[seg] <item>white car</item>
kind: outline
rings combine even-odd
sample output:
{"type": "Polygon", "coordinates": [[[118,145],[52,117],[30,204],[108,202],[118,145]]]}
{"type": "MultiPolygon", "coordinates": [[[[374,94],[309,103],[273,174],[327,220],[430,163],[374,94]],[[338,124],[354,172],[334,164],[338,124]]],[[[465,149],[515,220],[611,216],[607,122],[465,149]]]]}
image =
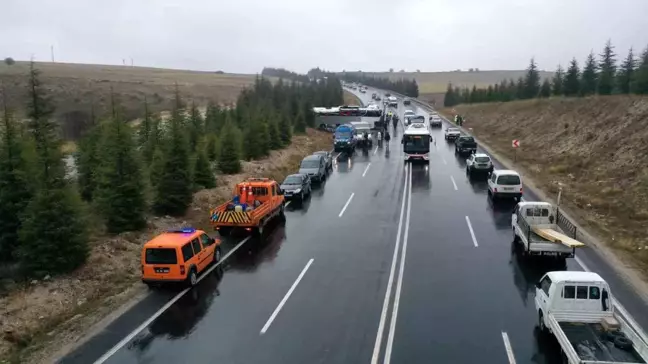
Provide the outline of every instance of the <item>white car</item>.
{"type": "Polygon", "coordinates": [[[488,180],[488,193],[494,200],[500,198],[512,198],[520,200],[522,196],[523,191],[521,177],[516,171],[510,170],[494,170],[488,180]]]}
{"type": "Polygon", "coordinates": [[[445,140],[454,140],[458,138],[461,134],[460,130],[457,128],[450,127],[445,130],[445,140]]]}
{"type": "Polygon", "coordinates": [[[494,169],[491,158],[487,155],[482,153],[475,153],[470,156],[466,161],[466,172],[471,176],[478,172],[484,172],[491,173],[494,169]]]}

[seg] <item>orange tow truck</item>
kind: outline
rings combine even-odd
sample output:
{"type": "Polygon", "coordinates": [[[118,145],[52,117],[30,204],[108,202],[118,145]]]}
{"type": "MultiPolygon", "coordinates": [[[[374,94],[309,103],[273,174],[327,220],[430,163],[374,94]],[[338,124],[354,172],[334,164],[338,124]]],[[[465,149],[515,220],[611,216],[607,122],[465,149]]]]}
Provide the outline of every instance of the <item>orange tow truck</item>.
{"type": "Polygon", "coordinates": [[[265,226],[276,216],[283,216],[284,210],[285,200],[277,182],[268,178],[250,178],[237,184],[234,189],[233,198],[229,201],[222,204],[210,211],[210,219],[213,226],[222,236],[229,235],[234,229],[239,229],[251,232],[256,235],[262,235],[265,226]]]}

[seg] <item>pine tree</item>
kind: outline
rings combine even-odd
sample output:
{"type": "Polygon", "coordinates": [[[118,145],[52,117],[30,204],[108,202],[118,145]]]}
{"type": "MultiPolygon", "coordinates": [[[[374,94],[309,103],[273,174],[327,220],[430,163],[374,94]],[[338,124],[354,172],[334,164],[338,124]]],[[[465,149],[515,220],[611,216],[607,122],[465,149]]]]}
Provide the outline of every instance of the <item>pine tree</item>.
{"type": "Polygon", "coordinates": [[[231,122],[226,122],[221,134],[220,143],[221,147],[219,161],[218,165],[221,172],[225,174],[235,174],[241,172],[240,153],[240,146],[235,128],[231,122]]]}
{"type": "Polygon", "coordinates": [[[620,70],[617,74],[617,84],[619,89],[622,94],[626,94],[630,93],[631,87],[631,82],[634,76],[636,65],[636,61],[633,53],[633,49],[630,48],[628,55],[621,66],[620,70]]]}
{"type": "Polygon", "coordinates": [[[551,89],[552,95],[557,96],[562,96],[564,92],[564,84],[565,76],[564,71],[561,65],[559,64],[552,80],[551,89]]]}
{"type": "Polygon", "coordinates": [[[161,148],[156,148],[153,154],[152,161],[150,165],[149,172],[149,181],[152,187],[156,187],[159,181],[161,180],[164,168],[165,163],[164,158],[164,154],[161,148]]]}
{"type": "Polygon", "coordinates": [[[182,110],[182,103],[179,92],[176,85],[176,101],[170,122],[169,129],[169,136],[165,139],[164,158],[164,163],[160,177],[158,181],[154,183],[156,186],[156,192],[153,207],[156,214],[163,215],[180,216],[184,214],[192,199],[192,184],[189,157],[188,145],[183,128],[184,124],[184,118],[182,110]]]}
{"type": "Polygon", "coordinates": [[[78,141],[78,148],[76,156],[77,178],[77,182],[81,198],[86,201],[92,201],[96,186],[95,174],[100,162],[98,154],[99,143],[101,138],[102,125],[95,125],[78,141]]]}
{"type": "Polygon", "coordinates": [[[284,111],[280,112],[279,117],[279,125],[278,123],[279,130],[282,146],[286,146],[290,145],[292,138],[292,132],[290,122],[288,118],[289,117],[284,108],[284,111]]]}
{"type": "Polygon", "coordinates": [[[89,252],[85,223],[81,216],[80,200],[67,183],[60,147],[61,143],[57,125],[51,118],[54,108],[45,94],[39,78],[39,72],[31,62],[28,85],[29,101],[27,107],[29,119],[28,127],[34,143],[36,155],[34,176],[30,176],[35,183],[34,196],[26,207],[19,233],[19,256],[22,268],[31,275],[38,276],[65,272],[69,272],[85,262],[89,252]]]}
{"type": "Polygon", "coordinates": [[[99,167],[96,172],[96,192],[97,202],[109,233],[116,234],[127,231],[135,231],[144,227],[146,223],[145,218],[145,213],[147,209],[144,193],[144,185],[139,161],[136,156],[131,129],[122,119],[118,104],[113,93],[111,97],[112,105],[112,119],[104,128],[101,142],[98,149],[99,167]]]}
{"type": "Polygon", "coordinates": [[[216,185],[216,181],[209,161],[207,157],[206,152],[203,148],[199,148],[196,155],[194,159],[195,161],[193,168],[193,178],[194,188],[198,189],[205,188],[214,188],[216,185]]]}
{"type": "Polygon", "coordinates": [[[267,121],[267,118],[263,117],[259,122],[258,131],[261,137],[260,149],[263,157],[269,155],[271,142],[270,140],[269,129],[267,121]]]}
{"type": "Polygon", "coordinates": [[[23,139],[19,134],[18,128],[8,107],[7,94],[2,84],[2,102],[3,112],[0,133],[1,138],[0,145],[0,262],[13,260],[19,244],[18,232],[21,225],[21,218],[32,196],[28,176],[27,162],[22,154],[25,148],[23,139]]]}
{"type": "Polygon", "coordinates": [[[579,93],[581,88],[580,83],[580,71],[577,60],[573,58],[567,71],[564,79],[563,90],[565,96],[577,96],[579,93]]]}
{"type": "Polygon", "coordinates": [[[270,115],[268,123],[268,128],[269,142],[270,142],[269,146],[271,150],[277,150],[282,148],[282,142],[280,134],[278,125],[276,119],[276,115],[270,115]]]}
{"type": "Polygon", "coordinates": [[[447,89],[446,92],[444,99],[444,106],[446,107],[450,107],[455,106],[458,102],[457,103],[457,98],[453,88],[452,83],[448,83],[447,89]]]}
{"type": "Polygon", "coordinates": [[[260,132],[259,127],[260,122],[256,120],[249,123],[248,127],[244,135],[244,144],[245,146],[244,155],[247,160],[251,160],[260,158],[263,153],[261,144],[262,140],[260,132]]]}
{"type": "Polygon", "coordinates": [[[315,120],[316,116],[313,110],[313,104],[308,100],[304,102],[303,111],[306,126],[311,128],[315,126],[315,120]]]}
{"type": "Polygon", "coordinates": [[[608,40],[601,55],[600,54],[601,59],[599,66],[600,71],[598,79],[597,90],[598,94],[603,95],[610,95],[614,88],[614,84],[616,73],[616,63],[615,54],[610,40],[608,40]]]}
{"type": "Polygon", "coordinates": [[[537,97],[540,90],[540,78],[538,70],[534,58],[532,58],[529,65],[524,81],[524,87],[523,98],[528,99],[537,97]]]}
{"type": "Polygon", "coordinates": [[[580,85],[581,87],[580,93],[585,96],[595,94],[598,82],[597,66],[595,58],[593,52],[588,55],[581,77],[580,85]]]}
{"type": "Polygon", "coordinates": [[[213,162],[217,160],[218,158],[219,147],[218,146],[218,137],[214,134],[208,134],[206,138],[207,138],[206,147],[206,154],[209,160],[209,161],[213,162]]]}
{"type": "Polygon", "coordinates": [[[191,152],[195,152],[201,137],[204,133],[204,123],[203,118],[194,102],[190,110],[189,121],[189,147],[191,152]]]}
{"type": "Polygon", "coordinates": [[[145,165],[150,165],[155,151],[158,147],[162,141],[163,137],[162,128],[162,121],[160,115],[156,114],[150,118],[150,123],[148,137],[146,143],[142,147],[142,154],[144,161],[145,165]]]}
{"type": "Polygon", "coordinates": [[[539,92],[539,97],[546,98],[550,97],[552,92],[552,88],[550,83],[548,79],[544,79],[539,92]]]}
{"type": "Polygon", "coordinates": [[[526,94],[527,90],[524,78],[520,77],[519,77],[516,85],[515,92],[515,98],[519,100],[524,99],[526,94]]]}
{"type": "Polygon", "coordinates": [[[305,134],[306,130],[306,126],[304,114],[300,111],[295,118],[294,123],[294,132],[297,134],[305,134]]]}
{"type": "Polygon", "coordinates": [[[139,123],[138,138],[138,142],[139,146],[145,146],[148,142],[151,131],[151,127],[152,123],[151,116],[148,103],[146,96],[145,95],[144,102],[144,115],[140,124],[139,123]]]}
{"type": "Polygon", "coordinates": [[[639,66],[634,74],[634,77],[631,86],[632,91],[637,94],[648,94],[648,47],[646,47],[642,54],[641,58],[639,62],[639,66]]]}

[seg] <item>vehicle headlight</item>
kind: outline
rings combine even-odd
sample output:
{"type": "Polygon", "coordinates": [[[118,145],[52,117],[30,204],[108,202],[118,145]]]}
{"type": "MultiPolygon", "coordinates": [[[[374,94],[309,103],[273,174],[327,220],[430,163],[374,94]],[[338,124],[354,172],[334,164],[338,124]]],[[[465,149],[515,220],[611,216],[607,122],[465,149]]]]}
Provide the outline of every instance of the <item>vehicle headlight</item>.
{"type": "Polygon", "coordinates": [[[301,188],[299,188],[293,191],[296,193],[300,193],[301,192],[301,188]]]}

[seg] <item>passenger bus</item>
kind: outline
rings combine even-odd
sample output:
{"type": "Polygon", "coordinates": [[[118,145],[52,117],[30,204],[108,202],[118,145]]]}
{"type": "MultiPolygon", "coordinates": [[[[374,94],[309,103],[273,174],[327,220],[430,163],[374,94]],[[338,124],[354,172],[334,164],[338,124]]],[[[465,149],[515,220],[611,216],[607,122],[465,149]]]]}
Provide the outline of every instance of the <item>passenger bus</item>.
{"type": "Polygon", "coordinates": [[[404,133],[402,141],[405,161],[422,161],[429,164],[429,153],[430,149],[431,135],[426,123],[413,123],[407,127],[404,133]]]}

